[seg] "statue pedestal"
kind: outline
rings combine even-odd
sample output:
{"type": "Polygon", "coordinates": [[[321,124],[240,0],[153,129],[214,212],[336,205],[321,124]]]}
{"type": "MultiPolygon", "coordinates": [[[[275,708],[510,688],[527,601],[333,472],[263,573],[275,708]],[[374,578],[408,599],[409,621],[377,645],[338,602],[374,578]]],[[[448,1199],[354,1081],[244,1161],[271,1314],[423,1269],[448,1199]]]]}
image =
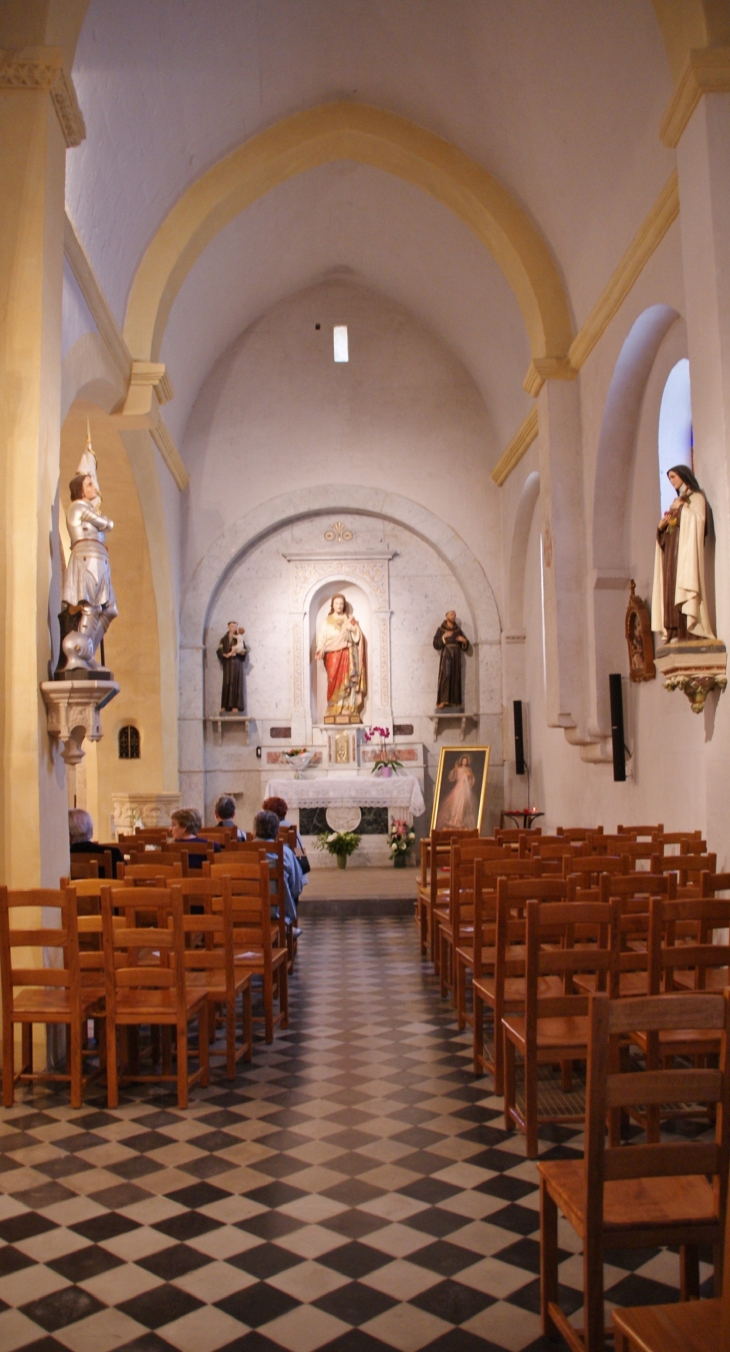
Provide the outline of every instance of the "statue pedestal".
{"type": "Polygon", "coordinates": [[[707,694],[714,689],[724,690],[727,685],[727,652],[724,643],[718,640],[709,641],[691,640],[657,647],[655,654],[655,663],[657,670],[663,678],[665,688],[670,691],[680,689],[687,697],[695,714],[703,711],[707,694]]]}
{"type": "Polygon", "coordinates": [[[49,735],[58,738],[62,745],[62,757],[68,765],[78,765],[84,759],[83,741],[86,736],[92,741],[99,741],[103,735],[100,716],[101,711],[119,692],[120,686],[113,680],[83,679],[66,681],[54,680],[41,683],[41,690],[47,709],[49,735]]]}

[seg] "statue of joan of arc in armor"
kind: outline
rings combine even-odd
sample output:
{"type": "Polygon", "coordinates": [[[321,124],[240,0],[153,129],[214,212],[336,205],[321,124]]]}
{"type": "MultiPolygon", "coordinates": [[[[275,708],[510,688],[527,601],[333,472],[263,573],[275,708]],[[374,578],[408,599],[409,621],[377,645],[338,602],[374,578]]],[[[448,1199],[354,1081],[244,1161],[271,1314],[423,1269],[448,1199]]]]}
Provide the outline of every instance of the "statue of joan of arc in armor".
{"type": "MultiPolygon", "coordinates": [[[[61,617],[63,638],[62,647],[66,660],[65,666],[57,671],[57,676],[65,676],[75,671],[96,671],[101,669],[94,655],[111,622],[118,614],[105,538],[106,532],[113,530],[113,521],[101,514],[99,488],[95,473],[82,462],[86,472],[78,472],[69,484],[71,500],[67,515],[71,550],[62,588],[63,611],[61,617]]],[[[89,443],[85,459],[90,454],[95,462],[89,443]]]]}

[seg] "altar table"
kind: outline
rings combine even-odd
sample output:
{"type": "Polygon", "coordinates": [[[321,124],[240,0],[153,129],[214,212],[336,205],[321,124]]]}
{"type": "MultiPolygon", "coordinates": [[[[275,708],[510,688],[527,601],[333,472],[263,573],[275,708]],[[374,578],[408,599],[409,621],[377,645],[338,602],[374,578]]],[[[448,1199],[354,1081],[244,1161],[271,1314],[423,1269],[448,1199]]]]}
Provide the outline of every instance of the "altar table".
{"type": "Polygon", "coordinates": [[[306,779],[289,777],[273,778],[266,783],[265,797],[282,797],[291,808],[342,806],[367,807],[386,807],[393,813],[401,812],[405,815],[420,816],[425,812],[425,804],[419,783],[412,775],[397,773],[390,777],[343,775],[306,779]]]}

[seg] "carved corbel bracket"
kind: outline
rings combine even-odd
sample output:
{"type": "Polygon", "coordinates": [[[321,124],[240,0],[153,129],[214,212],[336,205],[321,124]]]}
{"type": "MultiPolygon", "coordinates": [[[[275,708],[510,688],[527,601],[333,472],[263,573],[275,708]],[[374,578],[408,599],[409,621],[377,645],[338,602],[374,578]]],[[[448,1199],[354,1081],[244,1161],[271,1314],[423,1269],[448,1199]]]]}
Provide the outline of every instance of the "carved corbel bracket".
{"type": "Polygon", "coordinates": [[[172,385],[164,363],[133,360],[128,390],[122,408],[110,416],[111,422],[120,432],[142,430],[148,431],[180,490],[184,490],[188,486],[189,477],[174,441],[161,415],[160,407],[173,397],[172,385]]]}
{"type": "Polygon", "coordinates": [[[87,735],[90,741],[99,741],[103,735],[100,712],[119,693],[120,687],[116,682],[100,680],[79,680],[75,681],[50,681],[41,683],[41,690],[47,709],[49,736],[58,738],[62,746],[62,757],[67,765],[77,765],[84,757],[83,741],[87,735]]]}
{"type": "Polygon", "coordinates": [[[727,651],[723,642],[695,640],[662,646],[656,649],[655,658],[656,668],[664,679],[664,686],[668,691],[679,690],[688,696],[693,712],[700,714],[704,708],[707,696],[714,689],[725,690],[727,683],[727,651]]]}

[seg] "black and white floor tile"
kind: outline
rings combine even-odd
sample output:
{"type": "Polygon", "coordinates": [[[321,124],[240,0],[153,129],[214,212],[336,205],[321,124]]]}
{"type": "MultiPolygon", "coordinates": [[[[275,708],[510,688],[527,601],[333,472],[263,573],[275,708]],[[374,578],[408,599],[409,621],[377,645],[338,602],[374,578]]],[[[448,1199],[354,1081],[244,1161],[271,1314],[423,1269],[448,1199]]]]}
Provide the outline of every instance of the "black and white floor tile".
{"type": "MultiPolygon", "coordinates": [[[[0,1349],[4,1352],[316,1352],[466,1352],[547,1348],[540,1335],[538,1212],[535,1165],[525,1160],[522,1137],[505,1133],[500,1101],[491,1096],[490,1080],[472,1078],[470,1035],[460,1034],[420,956],[411,919],[327,919],[308,922],[293,981],[291,1027],[269,1047],[257,1043],[253,1064],[231,1086],[219,1075],[180,1112],[171,1093],[147,1087],[126,1094],[117,1110],[107,1111],[101,1089],[77,1112],[62,1094],[22,1089],[14,1109],[0,1112],[0,1349]]],[[[675,1299],[679,1260],[674,1253],[613,1254],[606,1270],[607,1301],[625,1304],[675,1299]]],[[[576,1312],[581,1307],[579,1242],[567,1225],[561,1230],[563,1301],[576,1312]]],[[[565,1128],[543,1133],[543,1154],[580,1153],[580,1138],[565,1128]]]]}

